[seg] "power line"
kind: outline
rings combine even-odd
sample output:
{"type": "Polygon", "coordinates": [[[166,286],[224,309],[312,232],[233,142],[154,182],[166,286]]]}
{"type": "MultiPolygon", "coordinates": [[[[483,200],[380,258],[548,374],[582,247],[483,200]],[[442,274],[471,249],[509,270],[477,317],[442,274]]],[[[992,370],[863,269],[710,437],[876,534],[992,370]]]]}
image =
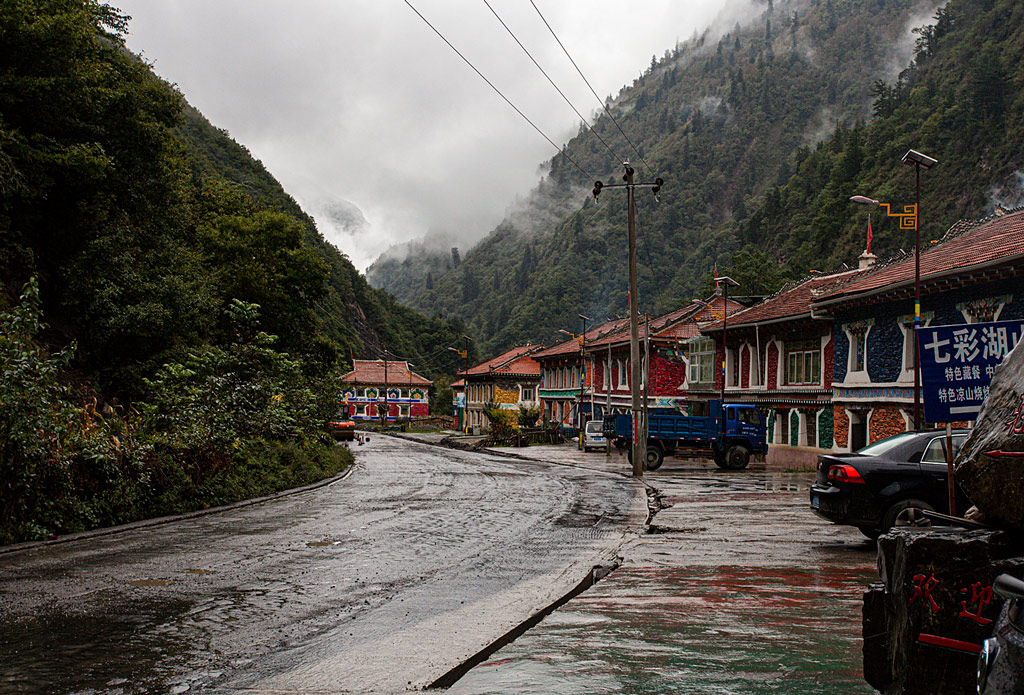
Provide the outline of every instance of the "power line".
{"type": "Polygon", "coordinates": [[[622,160],[599,133],[595,130],[592,124],[588,121],[563,92],[527,49],[493,8],[487,0],[482,0],[487,7],[533,63],[576,114],[605,147],[618,164],[622,160]]]}
{"type": "Polygon", "coordinates": [[[482,79],[521,117],[528,123],[550,144],[578,169],[588,179],[594,178],[574,160],[517,107],[467,58],[435,27],[413,6],[409,0],[403,0],[420,18],[428,26],[482,79]]]}
{"type": "Polygon", "coordinates": [[[654,173],[637,148],[627,136],[611,112],[607,105],[596,92],[581,70],[558,37],[551,26],[533,0],[530,0],[530,2],[554,38],[595,97],[614,124],[622,136],[630,146],[639,159],[652,175],[654,173]]]}

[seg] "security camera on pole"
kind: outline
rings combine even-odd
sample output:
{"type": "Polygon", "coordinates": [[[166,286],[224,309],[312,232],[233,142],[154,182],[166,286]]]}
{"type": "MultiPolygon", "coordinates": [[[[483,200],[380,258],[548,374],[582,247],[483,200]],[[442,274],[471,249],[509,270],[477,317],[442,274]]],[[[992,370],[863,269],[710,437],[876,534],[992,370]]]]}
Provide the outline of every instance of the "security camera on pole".
{"type": "Polygon", "coordinates": [[[596,200],[603,188],[626,188],[627,194],[629,268],[629,315],[630,321],[631,401],[632,427],[633,439],[631,449],[633,477],[643,477],[646,457],[646,441],[641,434],[641,414],[642,408],[640,400],[641,368],[638,327],[639,323],[637,283],[637,266],[634,188],[651,188],[656,197],[663,183],[663,179],[657,177],[653,183],[634,183],[633,178],[635,172],[627,160],[624,164],[623,184],[604,184],[600,181],[595,182],[593,193],[596,200]]]}

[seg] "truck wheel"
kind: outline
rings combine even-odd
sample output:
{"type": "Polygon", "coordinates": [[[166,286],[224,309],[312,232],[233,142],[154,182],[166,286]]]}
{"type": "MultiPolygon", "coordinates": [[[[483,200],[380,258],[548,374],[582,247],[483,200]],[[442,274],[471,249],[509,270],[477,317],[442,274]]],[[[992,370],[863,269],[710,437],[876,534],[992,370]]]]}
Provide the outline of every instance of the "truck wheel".
{"type": "Polygon", "coordinates": [[[649,447],[646,452],[646,464],[647,470],[654,471],[661,467],[664,459],[664,451],[659,447],[649,447]]]}
{"type": "Polygon", "coordinates": [[[749,463],[750,457],[750,451],[744,446],[740,444],[732,444],[725,453],[725,468],[732,470],[738,470],[746,468],[749,463]]]}

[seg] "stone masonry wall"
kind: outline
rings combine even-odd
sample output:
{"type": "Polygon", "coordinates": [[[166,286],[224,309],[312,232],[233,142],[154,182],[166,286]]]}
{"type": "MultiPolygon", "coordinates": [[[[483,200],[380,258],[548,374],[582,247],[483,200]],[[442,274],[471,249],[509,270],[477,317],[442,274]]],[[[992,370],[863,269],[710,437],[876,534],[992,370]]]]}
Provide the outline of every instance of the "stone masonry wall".
{"type": "Polygon", "coordinates": [[[654,396],[680,396],[680,388],[686,381],[686,365],[681,362],[672,361],[658,355],[652,349],[651,362],[651,381],[649,395],[654,396]]]}
{"type": "Polygon", "coordinates": [[[779,352],[776,342],[769,343],[767,351],[767,376],[765,388],[769,390],[773,390],[777,389],[777,375],[779,359],[779,352]]]}
{"type": "Polygon", "coordinates": [[[835,355],[834,356],[835,344],[834,335],[826,344],[824,348],[824,363],[822,366],[822,382],[825,388],[831,388],[831,380],[834,373],[835,355]]]}
{"type": "Polygon", "coordinates": [[[848,368],[849,352],[850,345],[848,337],[845,331],[841,330],[840,324],[837,320],[834,325],[837,327],[833,340],[834,347],[833,356],[833,365],[834,383],[840,383],[845,381],[848,368]]]}
{"type": "Polygon", "coordinates": [[[877,318],[868,334],[867,343],[867,370],[872,383],[895,383],[902,373],[902,367],[904,335],[894,317],[877,318]]]}
{"type": "Polygon", "coordinates": [[[891,407],[877,407],[871,413],[869,425],[869,444],[906,431],[906,424],[904,419],[897,408],[891,407]]]}
{"type": "Polygon", "coordinates": [[[833,433],[835,446],[841,448],[846,448],[848,444],[849,420],[843,407],[839,405],[833,405],[833,433]]]}
{"type": "Polygon", "coordinates": [[[722,389],[724,375],[722,371],[722,364],[724,357],[724,346],[720,340],[716,340],[715,345],[715,360],[714,364],[715,374],[715,389],[718,390],[722,389]]]}

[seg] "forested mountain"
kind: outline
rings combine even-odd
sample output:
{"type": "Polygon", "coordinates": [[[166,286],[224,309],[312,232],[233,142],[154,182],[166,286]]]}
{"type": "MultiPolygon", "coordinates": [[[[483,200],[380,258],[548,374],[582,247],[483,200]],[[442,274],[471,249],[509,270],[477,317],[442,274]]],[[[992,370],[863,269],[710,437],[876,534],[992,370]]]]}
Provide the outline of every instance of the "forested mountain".
{"type": "Polygon", "coordinates": [[[184,98],[124,47],[128,19],[100,0],[9,0],[0,9],[0,544],[252,498],[334,475],[351,462],[351,454],[327,437],[326,423],[338,408],[339,378],[351,355],[378,358],[384,345],[394,357],[412,357],[420,372],[452,372],[459,358],[447,349],[464,334],[460,322],[422,316],[368,285],[345,256],[322,239],[314,225],[259,162],[185,103],[184,98]]]}
{"type": "Polygon", "coordinates": [[[77,344],[73,366],[100,391],[129,400],[138,395],[142,379],[167,360],[199,345],[223,343],[230,333],[222,318],[233,299],[260,305],[260,327],[279,337],[278,348],[303,359],[309,370],[328,371],[355,356],[378,358],[384,345],[392,354],[411,358],[428,374],[449,371],[458,358],[445,350],[465,332],[457,322],[426,318],[369,286],[344,255],[322,238],[312,221],[257,160],[185,102],[184,97],[125,49],[121,38],[128,20],[102,3],[89,1],[41,3],[24,1],[5,4],[0,19],[0,306],[11,303],[30,276],[37,276],[49,340],[58,345],[77,344]]]}
{"type": "MultiPolygon", "coordinates": [[[[766,2],[759,17],[717,33],[709,31],[666,52],[609,103],[610,110],[643,159],[630,149],[608,116],[597,118],[595,130],[635,166],[638,181],[665,179],[659,202],[638,191],[640,306],[659,313],[704,292],[713,266],[738,278],[742,295],[771,292],[788,279],[853,262],[862,249],[867,213],[847,203],[850,195],[862,194],[900,206],[913,203],[913,170],[899,163],[910,146],[939,159],[940,165],[923,176],[922,235],[934,239],[957,218],[984,215],[1001,193],[1011,205],[1019,194],[1022,35],[1021,6],[1009,0],[953,1],[942,7],[903,0],[809,0],[766,2]]],[[[438,278],[436,262],[429,275],[415,272],[418,259],[380,261],[369,271],[371,282],[394,290],[414,307],[464,319],[489,352],[524,339],[542,340],[578,322],[578,312],[598,319],[626,308],[625,194],[606,190],[595,204],[588,195],[593,183],[571,163],[606,182],[619,182],[621,168],[593,132],[582,129],[548,164],[549,173],[530,197],[533,205],[547,209],[560,206],[572,210],[540,233],[523,230],[512,216],[438,278]]],[[[875,216],[875,251],[883,255],[910,247],[907,232],[875,216]]]]}

